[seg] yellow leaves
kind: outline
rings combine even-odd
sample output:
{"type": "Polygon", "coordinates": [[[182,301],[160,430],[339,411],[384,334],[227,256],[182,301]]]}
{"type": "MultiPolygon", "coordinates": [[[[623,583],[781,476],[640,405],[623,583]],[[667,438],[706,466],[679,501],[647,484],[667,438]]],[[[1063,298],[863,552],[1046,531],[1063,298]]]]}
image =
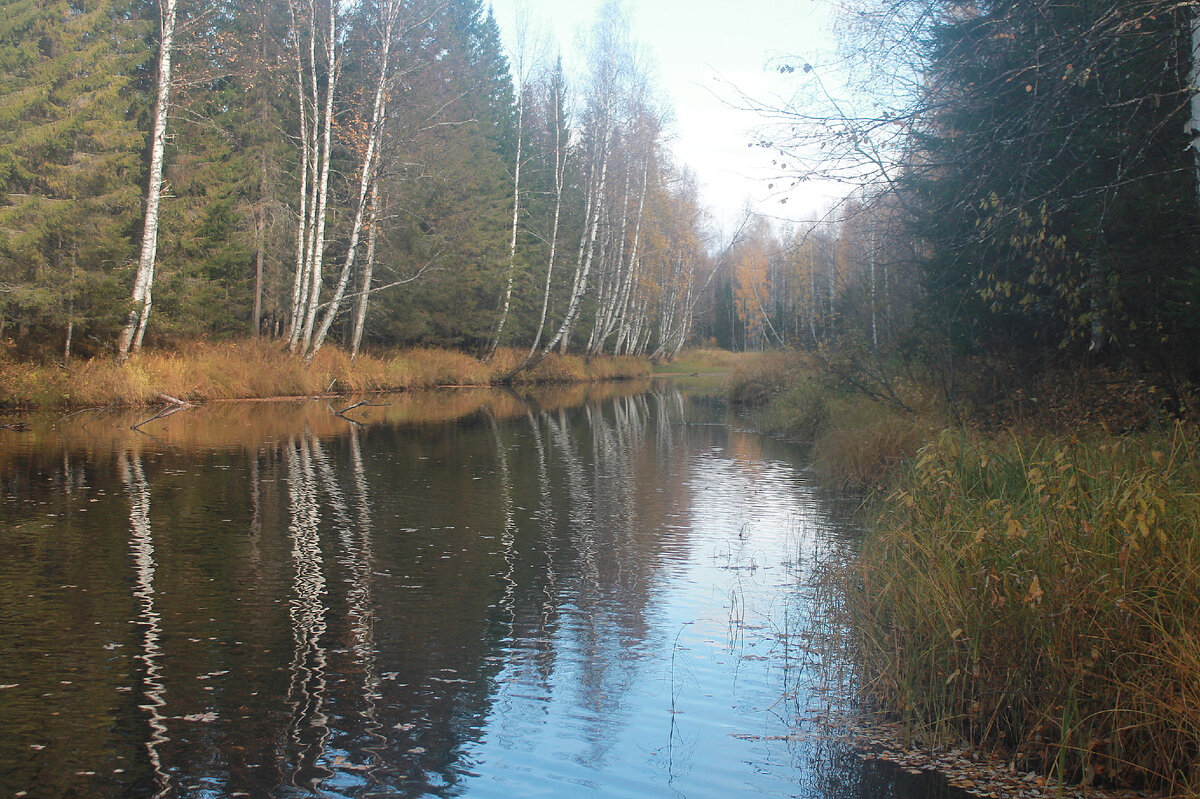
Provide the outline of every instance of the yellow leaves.
{"type": "Polygon", "coordinates": [[[1023,601],[1027,604],[1040,605],[1045,592],[1040,586],[1039,577],[1035,575],[1030,585],[1030,587],[1023,601]]]}

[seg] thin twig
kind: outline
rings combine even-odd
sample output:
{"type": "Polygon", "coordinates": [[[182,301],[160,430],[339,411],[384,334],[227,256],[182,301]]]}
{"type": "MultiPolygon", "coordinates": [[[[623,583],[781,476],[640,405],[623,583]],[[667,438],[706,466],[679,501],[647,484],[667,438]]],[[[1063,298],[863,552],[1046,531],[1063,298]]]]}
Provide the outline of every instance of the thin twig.
{"type": "Polygon", "coordinates": [[[167,405],[155,415],[130,427],[131,430],[137,430],[142,426],[150,422],[158,419],[165,418],[191,406],[186,403],[179,404],[167,405]]]}

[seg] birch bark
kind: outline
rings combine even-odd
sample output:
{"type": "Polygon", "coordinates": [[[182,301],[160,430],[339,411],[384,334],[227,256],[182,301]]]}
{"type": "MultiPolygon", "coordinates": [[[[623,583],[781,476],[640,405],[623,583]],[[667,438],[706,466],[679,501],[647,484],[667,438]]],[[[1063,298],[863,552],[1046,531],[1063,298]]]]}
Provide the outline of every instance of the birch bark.
{"type": "Polygon", "coordinates": [[[160,35],[155,110],[151,138],[151,153],[146,205],[138,267],[131,296],[133,307],[129,312],[117,343],[118,358],[122,360],[140,349],[145,329],[152,307],[152,287],[156,261],[157,237],[162,191],[166,132],[170,106],[171,69],[177,14],[177,0],[160,0],[160,35]]]}
{"type": "Polygon", "coordinates": [[[387,114],[388,87],[391,77],[389,65],[392,40],[401,5],[400,0],[387,0],[382,9],[382,35],[379,59],[379,72],[373,99],[371,120],[369,124],[367,141],[360,165],[360,176],[357,197],[348,246],[333,297],[329,302],[319,327],[310,344],[306,341],[304,359],[309,362],[320,350],[331,326],[339,311],[355,262],[362,230],[376,180],[378,156],[382,143],[387,114]]]}

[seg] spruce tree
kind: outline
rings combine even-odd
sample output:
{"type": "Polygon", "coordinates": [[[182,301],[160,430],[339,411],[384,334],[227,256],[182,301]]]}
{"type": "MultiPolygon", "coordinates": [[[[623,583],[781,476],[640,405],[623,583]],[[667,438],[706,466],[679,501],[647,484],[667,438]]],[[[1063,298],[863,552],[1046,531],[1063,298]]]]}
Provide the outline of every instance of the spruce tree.
{"type": "Polygon", "coordinates": [[[148,57],[141,38],[144,26],[122,0],[18,0],[8,3],[0,20],[0,274],[5,285],[3,313],[34,341],[62,335],[68,356],[72,339],[83,333],[108,339],[116,323],[123,287],[114,284],[115,273],[131,258],[131,238],[140,216],[141,151],[145,140],[136,123],[139,101],[132,82],[148,57]]]}

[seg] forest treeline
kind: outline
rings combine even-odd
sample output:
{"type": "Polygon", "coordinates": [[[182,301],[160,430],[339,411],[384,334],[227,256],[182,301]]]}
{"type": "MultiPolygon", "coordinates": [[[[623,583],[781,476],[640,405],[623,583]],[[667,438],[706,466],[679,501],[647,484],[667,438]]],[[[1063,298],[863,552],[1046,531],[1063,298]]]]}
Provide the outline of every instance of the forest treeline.
{"type": "Polygon", "coordinates": [[[756,146],[775,160],[780,199],[801,181],[832,178],[855,189],[817,225],[782,225],[754,216],[717,247],[693,176],[669,156],[670,113],[622,4],[604,4],[567,69],[553,47],[522,25],[507,56],[495,20],[480,0],[158,0],[9,0],[0,24],[0,340],[22,355],[125,354],[143,344],[262,335],[310,359],[329,340],[347,347],[438,346],[489,356],[499,345],[524,351],[529,366],[551,350],[669,357],[688,341],[737,349],[801,347],[829,353],[843,376],[880,397],[893,393],[886,373],[901,361],[954,395],[979,389],[1003,394],[1047,367],[1118,366],[1148,374],[1179,401],[1196,375],[1200,309],[1197,57],[1195,0],[968,2],[945,0],[857,0],[843,4],[838,67],[784,57],[775,66],[794,80],[796,99],[777,107],[749,105],[769,119],[756,146]]]}
{"type": "Polygon", "coordinates": [[[1197,376],[1200,306],[1198,138],[1200,132],[1198,4],[1190,0],[1021,0],[857,0],[843,5],[840,58],[835,68],[797,56],[775,64],[795,82],[798,97],[786,105],[750,105],[769,118],[757,144],[775,158],[781,202],[798,180],[836,180],[856,188],[850,200],[817,225],[752,227],[728,252],[728,280],[718,285],[711,332],[726,346],[753,348],[787,345],[838,350],[831,358],[861,386],[885,395],[883,368],[902,360],[954,396],[980,392],[985,402],[1028,384],[1029,375],[1086,367],[1118,367],[1149,376],[1178,400],[1197,376]]]}
{"type": "Polygon", "coordinates": [[[724,289],[724,337],[753,347],[796,343],[811,352],[766,353],[737,377],[732,397],[756,405],[759,425],[810,441],[817,472],[869,490],[864,537],[852,554],[831,564],[824,644],[864,708],[889,723],[898,751],[934,751],[926,765],[945,767],[947,751],[971,758],[966,778],[949,770],[950,784],[977,792],[1020,793],[1003,775],[1042,775],[1046,791],[1132,789],[1164,796],[1200,796],[1199,548],[1200,478],[1197,437],[1198,213],[1200,209],[1200,3],[1155,0],[847,0],[841,73],[800,57],[778,62],[802,89],[797,102],[763,111],[775,119],[759,143],[778,159],[783,189],[797,176],[843,180],[858,186],[854,201],[812,229],[754,228],[730,249],[730,282],[724,289]]]}
{"type": "Polygon", "coordinates": [[[530,364],[552,350],[663,356],[675,352],[686,338],[700,289],[711,273],[701,236],[703,218],[693,177],[671,161],[664,144],[669,115],[620,5],[603,6],[585,39],[578,74],[568,75],[559,56],[536,35],[520,36],[511,60],[502,50],[497,22],[479,0],[158,0],[9,0],[0,21],[0,337],[22,356],[127,355],[145,344],[259,335],[273,337],[309,359],[329,340],[357,352],[361,346],[441,346],[488,356],[499,344],[526,352],[530,364]]]}

